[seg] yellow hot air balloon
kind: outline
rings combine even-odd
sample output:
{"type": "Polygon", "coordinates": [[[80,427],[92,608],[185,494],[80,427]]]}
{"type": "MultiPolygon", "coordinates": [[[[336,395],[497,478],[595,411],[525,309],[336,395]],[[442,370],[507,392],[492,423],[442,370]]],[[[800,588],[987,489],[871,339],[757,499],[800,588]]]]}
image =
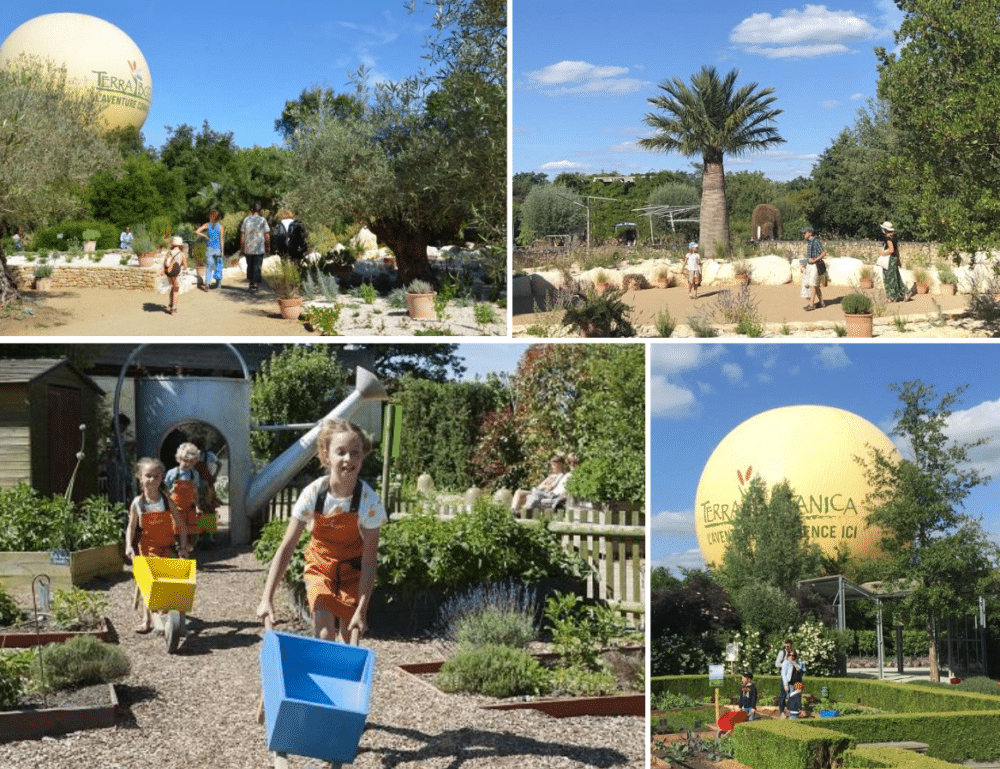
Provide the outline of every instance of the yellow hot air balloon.
{"type": "Polygon", "coordinates": [[[880,558],[880,530],[866,527],[864,499],[871,490],[855,457],[869,458],[868,445],[898,458],[898,454],[890,438],[872,423],[848,411],[827,406],[801,405],[768,410],[745,421],[724,437],[705,464],[697,489],[695,504],[696,533],[705,563],[721,564],[732,527],[732,515],[753,480],[762,479],[769,489],[786,479],[797,496],[806,534],[825,554],[834,555],[839,544],[846,544],[852,554],[865,558],[880,558]]]}
{"type": "Polygon", "coordinates": [[[115,25],[94,16],[76,13],[54,13],[35,17],[17,27],[0,46],[0,66],[13,66],[24,57],[65,67],[68,80],[80,87],[93,90],[96,99],[102,107],[102,120],[109,129],[131,126],[141,129],[150,109],[153,89],[150,71],[142,52],[131,38],[115,25]]]}

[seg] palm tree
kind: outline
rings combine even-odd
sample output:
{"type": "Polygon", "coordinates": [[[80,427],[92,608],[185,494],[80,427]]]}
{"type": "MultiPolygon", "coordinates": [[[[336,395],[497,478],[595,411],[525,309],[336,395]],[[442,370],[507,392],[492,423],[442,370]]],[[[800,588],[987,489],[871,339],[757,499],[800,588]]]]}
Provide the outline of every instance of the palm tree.
{"type": "Polygon", "coordinates": [[[686,156],[701,155],[704,163],[700,221],[700,240],[704,254],[713,255],[718,241],[729,246],[729,226],[725,192],[724,154],[739,156],[751,151],[762,150],[785,141],[779,136],[772,122],[783,110],[770,108],[776,99],[773,88],[758,89],[757,82],[736,89],[739,70],[733,69],[722,79],[714,67],[705,66],[691,78],[690,88],[677,77],[658,86],[668,94],[650,98],[649,102],[665,114],[647,113],[643,122],[657,130],[655,136],[640,139],[639,144],[647,149],[678,152],[686,156]]]}

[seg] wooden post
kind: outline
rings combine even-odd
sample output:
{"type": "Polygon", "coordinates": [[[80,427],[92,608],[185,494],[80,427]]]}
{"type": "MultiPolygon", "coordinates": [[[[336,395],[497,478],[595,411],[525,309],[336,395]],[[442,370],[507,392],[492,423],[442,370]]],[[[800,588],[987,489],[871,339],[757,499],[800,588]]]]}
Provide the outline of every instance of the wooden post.
{"type": "Polygon", "coordinates": [[[718,722],[721,716],[720,709],[720,691],[719,687],[715,687],[714,692],[715,716],[716,723],[718,722]]]}

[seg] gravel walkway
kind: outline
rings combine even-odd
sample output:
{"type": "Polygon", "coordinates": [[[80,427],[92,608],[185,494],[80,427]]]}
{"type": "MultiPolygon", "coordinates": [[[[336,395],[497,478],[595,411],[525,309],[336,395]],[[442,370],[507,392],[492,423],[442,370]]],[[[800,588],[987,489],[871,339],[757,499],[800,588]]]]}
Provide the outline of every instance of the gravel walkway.
{"type": "MultiPolygon", "coordinates": [[[[264,574],[251,553],[221,548],[200,557],[196,602],[188,622],[189,632],[177,654],[168,656],[162,636],[134,634],[137,617],[131,609],[133,583],[128,573],[109,586],[109,615],[132,662],[132,674],[117,687],[122,705],[116,727],[33,741],[0,744],[0,766],[10,769],[91,767],[105,769],[232,767],[264,768],[274,765],[266,749],[264,730],[255,719],[259,688],[258,660],[259,628],[253,616],[264,574]]],[[[395,667],[399,664],[441,659],[432,643],[371,638],[362,641],[377,654],[371,712],[354,767],[417,767],[457,769],[484,769],[488,767],[636,767],[645,766],[646,720],[634,717],[555,719],[533,711],[488,711],[477,708],[478,698],[441,694],[395,667]]],[[[305,758],[288,757],[292,769],[310,764],[305,758]]],[[[282,619],[292,617],[287,605],[279,609],[282,619]]],[[[279,629],[299,629],[290,623],[279,622],[279,629]]]]}

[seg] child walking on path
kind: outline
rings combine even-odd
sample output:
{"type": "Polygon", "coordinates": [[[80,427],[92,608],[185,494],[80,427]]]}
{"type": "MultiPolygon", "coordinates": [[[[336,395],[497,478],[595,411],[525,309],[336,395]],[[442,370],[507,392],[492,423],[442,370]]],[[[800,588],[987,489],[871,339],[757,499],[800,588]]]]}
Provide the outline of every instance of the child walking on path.
{"type": "Polygon", "coordinates": [[[182,237],[174,236],[171,240],[171,247],[164,259],[163,266],[164,272],[170,283],[170,295],[168,313],[172,315],[177,313],[177,304],[181,288],[180,276],[182,268],[187,268],[187,254],[182,237]]]}
{"type": "MultiPolygon", "coordinates": [[[[136,466],[136,474],[142,492],[131,502],[125,538],[125,552],[131,561],[137,554],[135,549],[137,542],[140,555],[163,558],[186,557],[188,550],[187,534],[180,515],[163,487],[164,467],[160,460],[146,457],[139,460],[136,466]],[[175,551],[174,528],[180,532],[180,549],[175,551]]],[[[143,621],[135,630],[140,633],[148,633],[152,628],[152,615],[143,604],[143,621]]]]}
{"type": "Polygon", "coordinates": [[[272,560],[256,615],[265,621],[274,622],[273,595],[282,579],[306,524],[312,520],[311,540],[305,551],[305,582],[308,601],[314,617],[314,633],[317,637],[347,642],[355,628],[361,636],[367,631],[367,613],[375,582],[380,529],[387,517],[379,496],[358,477],[363,461],[371,451],[371,441],[359,426],[342,419],[324,419],[317,441],[320,463],[330,472],[305,488],[294,505],[286,532],[272,560]]]}
{"type": "Polygon", "coordinates": [[[201,458],[201,453],[193,443],[185,442],[178,447],[175,457],[178,465],[166,473],[165,484],[172,502],[180,513],[182,521],[178,533],[183,530],[193,551],[198,539],[198,500],[203,491],[203,483],[199,474],[195,468],[195,463],[201,458]]]}
{"type": "Polygon", "coordinates": [[[693,298],[697,298],[698,292],[698,288],[701,284],[702,280],[701,258],[698,249],[698,243],[692,241],[689,245],[689,249],[685,257],[685,271],[688,283],[689,297],[693,298]]]}

